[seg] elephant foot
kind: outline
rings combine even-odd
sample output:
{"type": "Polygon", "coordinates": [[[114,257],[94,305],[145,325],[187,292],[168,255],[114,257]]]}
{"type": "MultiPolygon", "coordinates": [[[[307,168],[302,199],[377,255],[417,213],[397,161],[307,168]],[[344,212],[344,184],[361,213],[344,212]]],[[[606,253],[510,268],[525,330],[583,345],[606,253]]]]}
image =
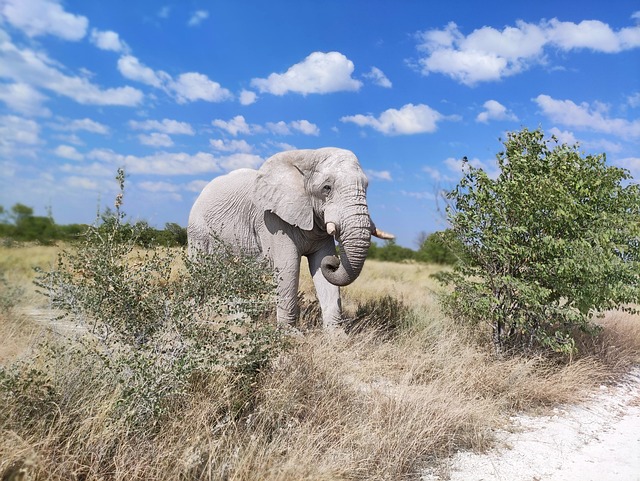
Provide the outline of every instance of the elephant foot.
{"type": "Polygon", "coordinates": [[[285,336],[291,338],[295,338],[299,339],[303,337],[303,335],[301,331],[291,324],[287,323],[277,323],[277,330],[285,336]]]}

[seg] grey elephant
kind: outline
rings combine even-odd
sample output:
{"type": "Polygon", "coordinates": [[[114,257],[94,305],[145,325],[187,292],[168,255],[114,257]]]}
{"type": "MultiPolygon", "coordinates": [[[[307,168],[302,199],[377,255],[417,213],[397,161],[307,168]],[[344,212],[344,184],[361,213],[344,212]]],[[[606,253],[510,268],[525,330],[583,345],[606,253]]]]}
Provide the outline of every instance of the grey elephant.
{"type": "Polygon", "coordinates": [[[322,148],[315,150],[298,150],[282,152],[268,158],[259,170],[240,169],[214,179],[205,187],[195,202],[190,213],[188,227],[189,252],[193,255],[198,251],[212,253],[216,246],[211,234],[251,255],[265,255],[271,262],[277,273],[277,320],[280,325],[291,325],[299,315],[297,301],[301,256],[306,256],[322,311],[323,327],[334,328],[341,318],[340,286],[351,284],[360,274],[370,245],[371,234],[390,240],[393,236],[377,229],[370,218],[366,200],[367,179],[356,157],[351,151],[335,148],[322,148]],[[336,257],[336,240],[340,243],[340,258],[336,257]]]}

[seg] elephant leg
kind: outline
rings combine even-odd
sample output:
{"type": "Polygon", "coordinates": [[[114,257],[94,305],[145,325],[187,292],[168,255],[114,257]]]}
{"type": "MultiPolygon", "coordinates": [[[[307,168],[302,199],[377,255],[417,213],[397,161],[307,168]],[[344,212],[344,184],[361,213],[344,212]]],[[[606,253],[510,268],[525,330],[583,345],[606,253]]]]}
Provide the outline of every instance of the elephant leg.
{"type": "Polygon", "coordinates": [[[281,232],[279,232],[274,235],[263,237],[262,248],[265,255],[271,259],[276,276],[277,310],[277,320],[279,325],[291,325],[296,322],[299,314],[299,309],[297,300],[299,281],[301,255],[292,240],[281,232]]]}
{"type": "Polygon", "coordinates": [[[317,297],[321,307],[323,320],[323,327],[329,329],[336,328],[342,319],[342,315],[340,295],[340,287],[332,284],[326,279],[321,270],[321,261],[326,256],[335,255],[335,245],[332,239],[325,243],[320,250],[308,256],[310,272],[315,286],[317,297]]]}

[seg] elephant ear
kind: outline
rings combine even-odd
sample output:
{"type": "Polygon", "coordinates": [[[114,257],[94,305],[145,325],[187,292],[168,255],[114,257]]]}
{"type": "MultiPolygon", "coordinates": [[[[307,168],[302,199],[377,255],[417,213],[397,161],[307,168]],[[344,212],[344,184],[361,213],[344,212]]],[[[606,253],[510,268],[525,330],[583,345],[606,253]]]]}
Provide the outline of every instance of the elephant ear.
{"type": "Polygon", "coordinates": [[[304,156],[303,151],[290,151],[277,154],[268,159],[259,170],[255,185],[254,198],[254,203],[259,209],[268,210],[274,213],[287,223],[299,227],[304,230],[313,230],[313,210],[310,196],[305,189],[305,181],[303,161],[304,156]]]}

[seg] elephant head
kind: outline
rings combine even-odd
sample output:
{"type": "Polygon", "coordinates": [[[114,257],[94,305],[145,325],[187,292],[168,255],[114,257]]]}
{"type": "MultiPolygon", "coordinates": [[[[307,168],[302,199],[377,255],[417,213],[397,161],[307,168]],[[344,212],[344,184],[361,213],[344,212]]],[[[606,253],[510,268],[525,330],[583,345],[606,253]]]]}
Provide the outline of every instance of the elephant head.
{"type": "Polygon", "coordinates": [[[351,151],[335,148],[323,148],[316,150],[302,150],[282,152],[268,159],[259,170],[254,193],[254,202],[258,208],[271,211],[287,223],[306,231],[320,230],[336,238],[340,246],[340,258],[328,256],[323,259],[321,267],[323,275],[331,284],[344,287],[354,281],[361,272],[370,244],[371,235],[394,237],[376,230],[371,220],[366,202],[367,178],[360,166],[357,158],[351,151]]]}

